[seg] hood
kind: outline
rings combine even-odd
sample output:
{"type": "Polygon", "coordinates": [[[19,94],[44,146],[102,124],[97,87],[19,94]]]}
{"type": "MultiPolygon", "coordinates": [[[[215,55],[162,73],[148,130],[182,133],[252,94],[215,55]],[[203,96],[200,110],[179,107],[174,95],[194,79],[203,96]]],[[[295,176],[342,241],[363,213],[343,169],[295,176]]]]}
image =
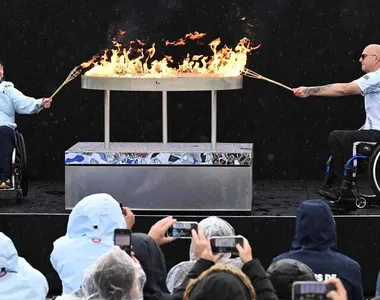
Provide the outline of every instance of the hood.
{"type": "Polygon", "coordinates": [[[131,241],[136,258],[138,259],[146,275],[146,282],[143,288],[144,294],[144,299],[154,299],[157,295],[168,294],[168,290],[166,286],[166,274],[167,276],[165,258],[160,248],[152,238],[146,234],[142,233],[132,233],[131,241]]]}
{"type": "Polygon", "coordinates": [[[296,226],[296,230],[292,246],[292,250],[301,249],[317,250],[321,251],[329,249],[336,250],[336,243],[337,239],[336,234],[336,225],[330,207],[324,202],[320,200],[308,200],[303,202],[302,202],[297,211],[296,226]]]}
{"type": "Polygon", "coordinates": [[[242,281],[233,274],[229,272],[219,271],[221,272],[212,273],[207,276],[198,282],[194,287],[190,293],[188,300],[207,300],[211,299],[226,300],[245,300],[252,299],[247,288],[245,286],[242,281]]]}
{"type": "Polygon", "coordinates": [[[8,81],[2,81],[0,84],[0,92],[4,92],[5,88],[8,87],[14,87],[13,83],[8,81]]]}
{"type": "Polygon", "coordinates": [[[87,236],[91,238],[113,238],[114,229],[119,228],[126,228],[126,223],[122,214],[119,203],[109,194],[101,193],[91,195],[84,198],[74,207],[69,217],[66,236],[72,238],[76,238],[84,236],[87,236]]]}
{"type": "Polygon", "coordinates": [[[0,270],[4,268],[5,268],[6,271],[11,272],[18,272],[19,267],[18,266],[18,254],[16,249],[11,239],[4,234],[5,233],[0,232],[0,270]]]}
{"type": "MultiPolygon", "coordinates": [[[[217,236],[235,236],[235,230],[228,222],[221,218],[215,216],[211,216],[206,218],[199,222],[199,227],[201,227],[206,238],[217,236]]],[[[218,259],[218,263],[227,263],[231,257],[231,253],[225,253],[222,258],[218,259]]],[[[190,261],[196,261],[197,259],[195,256],[192,242],[191,241],[189,252],[190,261]]]]}

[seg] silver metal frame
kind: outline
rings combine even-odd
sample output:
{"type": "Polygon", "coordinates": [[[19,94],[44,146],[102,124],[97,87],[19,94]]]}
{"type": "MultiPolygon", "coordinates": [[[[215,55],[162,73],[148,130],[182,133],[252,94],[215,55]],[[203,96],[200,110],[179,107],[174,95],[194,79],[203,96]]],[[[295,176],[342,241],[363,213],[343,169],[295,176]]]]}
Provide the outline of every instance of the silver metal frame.
{"type": "Polygon", "coordinates": [[[104,145],[105,149],[110,149],[110,91],[162,91],[162,135],[164,144],[168,143],[168,125],[167,102],[167,91],[211,91],[211,142],[212,150],[216,150],[217,142],[217,90],[228,90],[241,89],[243,86],[243,76],[228,77],[214,76],[190,76],[168,77],[159,78],[141,77],[99,77],[82,75],[82,88],[94,90],[104,90],[104,131],[104,145]]]}

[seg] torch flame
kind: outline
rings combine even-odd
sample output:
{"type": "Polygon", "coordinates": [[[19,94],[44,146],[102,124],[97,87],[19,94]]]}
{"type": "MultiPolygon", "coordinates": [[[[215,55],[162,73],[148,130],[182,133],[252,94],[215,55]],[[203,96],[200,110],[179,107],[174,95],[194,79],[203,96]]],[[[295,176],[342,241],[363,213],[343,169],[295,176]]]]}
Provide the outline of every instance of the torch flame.
{"type": "MultiPolygon", "coordinates": [[[[204,55],[193,55],[187,54],[186,58],[179,62],[177,67],[173,66],[174,62],[171,56],[164,55],[163,59],[159,60],[153,59],[156,52],[155,43],[153,43],[151,48],[144,50],[145,43],[140,40],[132,41],[128,50],[114,40],[114,49],[106,50],[99,60],[95,56],[87,62],[80,64],[84,69],[93,63],[93,68],[86,72],[85,75],[90,76],[119,76],[130,77],[135,76],[158,77],[165,77],[188,76],[196,75],[201,76],[238,76],[245,67],[247,60],[247,55],[261,46],[252,46],[251,41],[246,38],[241,39],[234,48],[230,48],[225,45],[221,47],[221,39],[218,38],[209,43],[212,54],[208,56],[204,55]]],[[[197,40],[205,37],[207,33],[200,33],[196,31],[193,33],[186,34],[185,38],[181,38],[172,42],[166,41],[165,46],[171,45],[176,46],[181,45],[185,45],[186,39],[197,40]]]]}
{"type": "Polygon", "coordinates": [[[80,65],[82,68],[86,68],[88,67],[95,62],[96,58],[94,55],[89,61],[85,62],[84,62],[80,65]]]}

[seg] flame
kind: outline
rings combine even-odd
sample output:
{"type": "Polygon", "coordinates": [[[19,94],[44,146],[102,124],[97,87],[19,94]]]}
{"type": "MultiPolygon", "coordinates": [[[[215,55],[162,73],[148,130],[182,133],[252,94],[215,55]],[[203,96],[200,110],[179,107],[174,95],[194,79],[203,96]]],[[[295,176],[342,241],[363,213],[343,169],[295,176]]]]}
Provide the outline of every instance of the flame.
{"type": "Polygon", "coordinates": [[[126,33],[127,32],[121,29],[118,29],[118,35],[121,36],[125,35],[126,33]]]}
{"type": "MultiPolygon", "coordinates": [[[[211,52],[209,56],[203,55],[192,55],[188,54],[181,62],[177,62],[177,67],[171,56],[164,55],[164,59],[158,60],[153,58],[156,52],[155,43],[148,49],[144,48],[147,44],[139,40],[131,41],[129,49],[125,48],[120,44],[113,40],[114,49],[106,50],[100,58],[94,57],[87,62],[80,65],[84,68],[93,64],[93,68],[86,72],[85,75],[90,76],[121,76],[130,77],[135,76],[158,77],[168,77],[201,75],[214,76],[238,76],[244,68],[246,64],[248,54],[261,46],[252,46],[251,41],[246,38],[241,39],[234,48],[230,48],[226,45],[221,47],[221,39],[217,38],[210,42],[209,45],[211,52]]],[[[181,38],[173,42],[165,41],[166,46],[170,45],[177,46],[186,44],[186,39],[195,40],[204,38],[207,34],[196,32],[187,34],[185,38],[181,38]]]]}
{"type": "Polygon", "coordinates": [[[186,44],[185,39],[181,38],[176,41],[171,42],[167,41],[165,41],[165,46],[171,45],[176,46],[182,46],[186,44]]]}
{"type": "Polygon", "coordinates": [[[96,61],[96,57],[94,55],[89,61],[85,62],[84,62],[81,64],[79,65],[83,68],[87,68],[88,67],[96,61]]]}
{"type": "Polygon", "coordinates": [[[195,33],[190,33],[185,35],[185,38],[188,38],[192,40],[195,40],[204,38],[206,35],[206,33],[200,33],[197,31],[193,32],[195,33]]]}

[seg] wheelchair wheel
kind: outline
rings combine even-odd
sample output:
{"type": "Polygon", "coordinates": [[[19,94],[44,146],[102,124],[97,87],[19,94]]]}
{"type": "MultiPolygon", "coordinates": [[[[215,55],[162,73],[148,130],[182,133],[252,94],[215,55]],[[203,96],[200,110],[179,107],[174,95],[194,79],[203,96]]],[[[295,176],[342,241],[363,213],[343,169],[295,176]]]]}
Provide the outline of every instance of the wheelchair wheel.
{"type": "Polygon", "coordinates": [[[28,189],[27,166],[27,161],[26,148],[24,140],[23,135],[16,130],[16,155],[14,168],[16,188],[22,189],[22,194],[17,193],[17,203],[21,202],[22,198],[27,197],[28,193],[28,189]]]}
{"type": "Polygon", "coordinates": [[[379,198],[380,200],[380,145],[377,145],[375,149],[373,151],[370,157],[368,164],[368,176],[370,185],[372,190],[375,194],[378,200],[379,198]]]}
{"type": "Polygon", "coordinates": [[[356,199],[355,203],[356,207],[361,209],[366,207],[367,203],[367,201],[364,197],[360,197],[356,199]]]}

